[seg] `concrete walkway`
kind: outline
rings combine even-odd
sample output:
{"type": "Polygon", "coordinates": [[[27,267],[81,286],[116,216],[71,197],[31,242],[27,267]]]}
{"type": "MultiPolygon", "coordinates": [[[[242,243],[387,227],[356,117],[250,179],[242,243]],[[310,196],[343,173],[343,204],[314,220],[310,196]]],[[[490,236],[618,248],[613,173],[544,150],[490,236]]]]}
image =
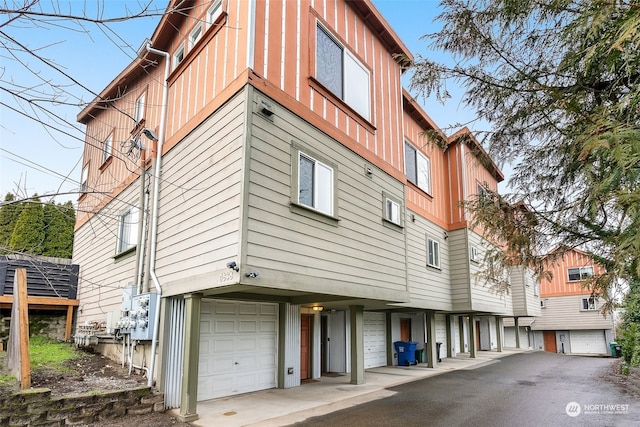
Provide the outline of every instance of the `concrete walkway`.
{"type": "Polygon", "coordinates": [[[364,377],[365,383],[361,385],[351,385],[349,373],[334,377],[327,377],[290,389],[274,389],[235,396],[198,402],[197,409],[199,419],[189,424],[202,427],[219,426],[229,427],[242,426],[281,426],[303,421],[308,418],[325,414],[357,405],[366,402],[387,397],[395,393],[388,388],[404,383],[456,370],[471,370],[490,363],[498,363],[500,358],[533,350],[506,349],[502,352],[478,351],[476,359],[471,359],[468,354],[460,354],[455,358],[443,358],[436,368],[427,368],[426,363],[408,367],[391,366],[367,369],[364,377]]]}

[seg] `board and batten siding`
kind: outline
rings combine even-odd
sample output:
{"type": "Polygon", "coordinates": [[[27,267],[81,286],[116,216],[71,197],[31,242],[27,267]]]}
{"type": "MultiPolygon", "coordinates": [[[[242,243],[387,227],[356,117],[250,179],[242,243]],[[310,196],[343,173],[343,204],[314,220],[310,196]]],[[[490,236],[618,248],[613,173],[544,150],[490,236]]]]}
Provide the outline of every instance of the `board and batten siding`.
{"type": "Polygon", "coordinates": [[[589,297],[582,295],[573,295],[571,296],[565,296],[544,298],[545,308],[541,310],[541,316],[536,318],[532,326],[536,330],[558,330],[587,329],[611,329],[612,325],[610,316],[604,317],[600,311],[601,303],[596,304],[596,310],[582,310],[582,298],[589,297]]]}
{"type": "MultiPolygon", "coordinates": [[[[403,184],[372,166],[373,177],[366,176],[364,160],[272,100],[266,99],[274,108],[273,122],[258,113],[253,114],[249,138],[250,144],[248,171],[247,212],[243,263],[261,272],[254,284],[301,291],[396,301],[407,301],[406,285],[404,229],[383,223],[383,191],[402,203],[404,199],[403,184]],[[292,184],[297,178],[293,177],[294,145],[303,152],[335,165],[334,178],[337,182],[337,220],[327,221],[311,212],[292,208],[292,184]]],[[[257,105],[265,96],[254,90],[253,103],[257,105]]],[[[402,221],[405,222],[403,208],[402,221]]]]}
{"type": "Polygon", "coordinates": [[[136,255],[134,250],[115,259],[119,226],[119,216],[132,207],[138,205],[139,185],[131,185],[115,199],[105,206],[102,211],[80,227],[75,232],[73,262],[80,265],[77,299],[81,300],[77,315],[77,325],[92,321],[102,322],[107,320],[107,312],[121,309],[122,303],[123,289],[131,284],[135,285],[136,280],[134,276],[136,255]]]}
{"type": "Polygon", "coordinates": [[[569,281],[568,272],[568,268],[592,267],[595,275],[602,274],[604,271],[602,266],[594,263],[592,259],[585,253],[574,249],[568,252],[558,260],[554,261],[547,266],[552,276],[552,280],[544,279],[541,282],[541,296],[545,297],[573,295],[588,295],[592,292],[586,286],[586,281],[569,281]]]}
{"type": "MultiPolygon", "coordinates": [[[[407,247],[407,264],[408,286],[411,298],[410,306],[425,309],[448,311],[452,309],[452,288],[450,284],[451,265],[450,260],[449,240],[444,238],[446,232],[440,227],[415,213],[415,222],[409,220],[406,225],[407,247]],[[427,265],[427,237],[439,242],[440,248],[440,270],[427,265]]],[[[412,216],[412,212],[408,210],[408,218],[412,216]]]]}
{"type": "Polygon", "coordinates": [[[350,2],[343,0],[301,0],[280,2],[257,1],[255,9],[255,37],[253,71],[323,119],[331,127],[341,130],[349,139],[358,144],[398,171],[403,171],[401,77],[401,69],[389,49],[350,2]],[[370,120],[361,116],[317,82],[315,69],[316,45],[316,26],[318,21],[367,68],[370,74],[370,120]]]}
{"type": "Polygon", "coordinates": [[[220,279],[222,272],[229,273],[226,263],[238,257],[240,246],[240,229],[244,136],[246,120],[246,88],[238,93],[163,157],[160,205],[161,216],[158,228],[157,273],[162,279],[163,293],[168,295],[206,289],[228,284],[230,278],[220,279]]]}

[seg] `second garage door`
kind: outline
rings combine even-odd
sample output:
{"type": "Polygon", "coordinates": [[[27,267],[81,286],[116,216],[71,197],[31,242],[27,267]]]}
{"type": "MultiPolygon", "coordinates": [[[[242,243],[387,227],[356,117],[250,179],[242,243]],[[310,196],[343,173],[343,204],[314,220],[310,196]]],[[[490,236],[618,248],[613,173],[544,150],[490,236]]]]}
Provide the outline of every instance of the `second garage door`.
{"type": "Polygon", "coordinates": [[[604,331],[600,330],[572,330],[570,333],[571,352],[579,354],[608,354],[606,346],[604,331]]]}
{"type": "Polygon", "coordinates": [[[277,305],[268,303],[241,302],[209,300],[202,300],[201,331],[198,389],[198,401],[267,389],[276,387],[277,353],[277,305]]]}
{"type": "Polygon", "coordinates": [[[386,317],[385,313],[368,312],[364,312],[363,317],[364,362],[364,369],[375,367],[386,366],[386,352],[387,348],[386,341],[386,317]]]}

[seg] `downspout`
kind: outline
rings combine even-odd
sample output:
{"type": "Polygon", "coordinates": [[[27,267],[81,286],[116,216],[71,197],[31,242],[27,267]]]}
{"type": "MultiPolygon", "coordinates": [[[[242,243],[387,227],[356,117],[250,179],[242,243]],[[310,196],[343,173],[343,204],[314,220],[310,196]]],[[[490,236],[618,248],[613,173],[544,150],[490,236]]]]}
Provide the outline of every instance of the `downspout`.
{"type": "Polygon", "coordinates": [[[157,239],[158,216],[161,167],[162,161],[162,147],[165,137],[165,131],[167,115],[168,101],[168,79],[170,72],[170,56],[168,52],[163,51],[152,48],[150,42],[146,44],[146,51],[165,57],[165,72],[163,84],[163,96],[159,135],[156,150],[157,148],[154,176],[153,204],[151,232],[150,256],[150,276],[155,286],[157,294],[156,299],[156,308],[154,318],[154,323],[153,336],[151,350],[151,357],[148,375],[148,386],[152,387],[155,370],[155,361],[156,349],[158,341],[160,316],[160,306],[162,290],[160,283],[155,271],[156,263],[157,239]]]}

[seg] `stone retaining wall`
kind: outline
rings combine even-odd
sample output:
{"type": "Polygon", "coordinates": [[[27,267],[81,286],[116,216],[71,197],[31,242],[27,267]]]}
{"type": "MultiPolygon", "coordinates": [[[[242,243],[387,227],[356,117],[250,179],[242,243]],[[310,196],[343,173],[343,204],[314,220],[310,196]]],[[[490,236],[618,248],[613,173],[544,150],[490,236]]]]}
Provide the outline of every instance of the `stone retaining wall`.
{"type": "Polygon", "coordinates": [[[55,398],[51,397],[51,390],[44,388],[27,390],[0,397],[0,426],[21,427],[33,427],[37,426],[56,427],[82,425],[122,417],[128,414],[133,415],[164,411],[164,394],[154,394],[149,387],[140,387],[135,389],[103,392],[93,392],[72,397],[63,397],[55,398]]]}

